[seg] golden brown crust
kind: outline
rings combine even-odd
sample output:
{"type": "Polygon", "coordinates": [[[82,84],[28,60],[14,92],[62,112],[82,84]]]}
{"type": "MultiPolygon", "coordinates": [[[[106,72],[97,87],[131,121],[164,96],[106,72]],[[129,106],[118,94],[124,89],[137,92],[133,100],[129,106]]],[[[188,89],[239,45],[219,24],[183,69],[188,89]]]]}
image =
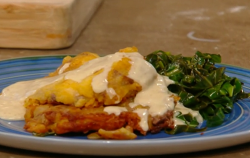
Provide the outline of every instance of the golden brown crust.
{"type": "MultiPolygon", "coordinates": [[[[25,123],[24,129],[30,132],[40,134],[45,134],[51,132],[57,134],[63,134],[71,132],[83,133],[87,133],[91,131],[97,131],[100,129],[111,131],[119,129],[123,127],[129,126],[133,131],[137,131],[143,135],[146,135],[148,131],[143,131],[139,124],[140,118],[136,113],[130,112],[123,112],[118,116],[114,114],[109,114],[103,111],[104,107],[94,108],[79,108],[71,106],[59,105],[55,106],[51,105],[42,105],[38,106],[30,106],[27,110],[25,117],[25,123]]],[[[174,128],[173,111],[169,111],[162,116],[150,117],[149,122],[150,125],[149,130],[152,133],[157,133],[161,130],[167,128],[174,128]]]]}
{"type": "Polygon", "coordinates": [[[103,111],[103,108],[83,108],[81,109],[76,107],[70,106],[60,105],[56,106],[48,105],[42,105],[44,106],[30,107],[28,108],[25,117],[26,124],[23,128],[30,132],[39,133],[37,134],[52,132],[58,134],[62,134],[70,132],[81,132],[86,133],[90,131],[98,131],[99,129],[110,130],[115,130],[128,125],[134,129],[143,132],[139,125],[140,119],[136,113],[130,112],[123,112],[117,116],[114,114],[109,114],[103,111]]]}
{"type": "Polygon", "coordinates": [[[157,133],[161,131],[161,130],[166,128],[173,129],[174,127],[173,111],[167,111],[164,115],[160,116],[151,117],[150,120],[151,125],[150,132],[153,133],[157,133]]]}

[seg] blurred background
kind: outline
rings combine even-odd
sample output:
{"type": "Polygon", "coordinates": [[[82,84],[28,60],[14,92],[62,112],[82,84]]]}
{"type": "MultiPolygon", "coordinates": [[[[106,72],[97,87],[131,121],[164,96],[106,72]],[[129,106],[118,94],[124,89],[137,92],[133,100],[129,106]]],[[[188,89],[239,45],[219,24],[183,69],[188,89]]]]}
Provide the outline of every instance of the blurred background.
{"type": "Polygon", "coordinates": [[[250,5],[248,1],[242,0],[238,1],[230,0],[213,0],[209,1],[205,0],[191,0],[187,1],[177,0],[172,1],[168,0],[103,0],[103,2],[98,6],[93,15],[79,35],[75,42],[69,48],[47,50],[13,49],[4,48],[0,49],[0,59],[22,56],[26,56],[46,54],[77,54],[84,51],[88,51],[100,54],[100,55],[113,53],[124,47],[132,46],[136,46],[141,54],[147,54],[157,50],[169,51],[174,54],[192,55],[198,50],[205,53],[212,53],[221,54],[223,63],[236,65],[241,67],[250,68],[249,60],[250,54],[250,22],[249,18],[250,12],[250,5]]]}

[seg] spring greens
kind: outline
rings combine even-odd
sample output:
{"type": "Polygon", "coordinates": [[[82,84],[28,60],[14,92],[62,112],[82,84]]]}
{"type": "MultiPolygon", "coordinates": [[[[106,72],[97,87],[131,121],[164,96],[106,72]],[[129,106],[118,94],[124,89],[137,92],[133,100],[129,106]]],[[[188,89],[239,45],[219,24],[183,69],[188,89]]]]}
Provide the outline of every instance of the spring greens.
{"type": "MultiPolygon", "coordinates": [[[[173,55],[170,53],[159,50],[152,53],[146,56],[146,60],[152,64],[155,68],[159,74],[168,76],[171,79],[175,81],[175,84],[169,85],[168,89],[174,93],[178,94],[183,105],[194,110],[198,110],[207,123],[207,127],[211,127],[221,125],[223,122],[226,114],[230,113],[233,107],[233,103],[240,99],[246,98],[250,97],[250,93],[245,93],[242,88],[243,83],[240,82],[240,80],[234,77],[230,77],[225,74],[225,67],[215,67],[215,63],[221,63],[221,56],[216,54],[200,53],[202,52],[197,51],[193,57],[185,57],[181,55],[173,55]]],[[[179,130],[186,131],[191,130],[198,125],[192,126],[193,118],[191,121],[187,122],[188,126],[175,128],[175,130],[179,130]]],[[[186,120],[185,117],[181,119],[186,120]]],[[[171,133],[169,131],[166,133],[171,133]]],[[[175,133],[173,130],[172,133],[175,133]]]]}

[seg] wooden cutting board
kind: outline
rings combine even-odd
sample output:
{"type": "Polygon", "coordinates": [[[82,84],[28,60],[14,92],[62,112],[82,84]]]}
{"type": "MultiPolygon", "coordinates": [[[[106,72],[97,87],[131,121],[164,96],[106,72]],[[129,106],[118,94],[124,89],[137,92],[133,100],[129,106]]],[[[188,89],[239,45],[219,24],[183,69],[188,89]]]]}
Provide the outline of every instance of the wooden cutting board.
{"type": "Polygon", "coordinates": [[[9,48],[18,48],[41,49],[54,49],[67,47],[72,45],[75,41],[78,36],[100,4],[102,0],[0,0],[0,47],[9,48]]]}

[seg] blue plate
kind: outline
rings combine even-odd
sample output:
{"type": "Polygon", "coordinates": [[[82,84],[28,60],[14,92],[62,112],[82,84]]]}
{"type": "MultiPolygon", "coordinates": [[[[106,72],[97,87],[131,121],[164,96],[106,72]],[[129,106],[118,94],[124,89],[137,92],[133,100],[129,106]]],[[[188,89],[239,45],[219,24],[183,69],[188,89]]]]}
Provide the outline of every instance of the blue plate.
{"type": "MultiPolygon", "coordinates": [[[[174,135],[169,135],[162,131],[161,133],[155,134],[149,134],[146,136],[140,136],[135,140],[127,140],[123,141],[115,140],[89,140],[84,136],[58,136],[36,137],[29,133],[23,130],[24,121],[12,121],[0,120],[0,144],[12,147],[33,150],[49,152],[72,154],[93,155],[148,155],[167,154],[189,152],[225,147],[247,142],[250,141],[250,99],[243,99],[234,104],[233,112],[226,116],[225,122],[221,125],[217,127],[207,129],[207,131],[200,133],[182,133],[174,135]]],[[[0,61],[0,90],[1,90],[9,85],[19,81],[40,78],[45,76],[50,72],[54,71],[61,63],[64,56],[62,54],[57,56],[42,56],[19,58],[0,61]]],[[[245,92],[250,92],[250,70],[228,65],[221,64],[217,64],[218,67],[226,67],[226,75],[239,78],[244,84],[243,88],[245,92]]]]}

